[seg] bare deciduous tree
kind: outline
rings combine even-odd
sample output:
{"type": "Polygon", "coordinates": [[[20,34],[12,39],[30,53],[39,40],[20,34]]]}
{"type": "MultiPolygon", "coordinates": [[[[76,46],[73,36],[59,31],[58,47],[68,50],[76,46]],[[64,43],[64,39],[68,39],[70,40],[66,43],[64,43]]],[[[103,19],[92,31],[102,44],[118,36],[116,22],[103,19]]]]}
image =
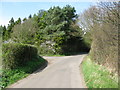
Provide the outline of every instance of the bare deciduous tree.
{"type": "Polygon", "coordinates": [[[118,69],[117,64],[118,66],[118,29],[120,26],[120,21],[119,23],[120,15],[119,9],[120,5],[120,2],[99,2],[96,6],[92,6],[81,15],[80,16],[80,23],[82,26],[82,27],[86,28],[86,32],[90,32],[92,39],[93,42],[92,43],[91,55],[95,61],[106,66],[106,67],[111,68],[117,71],[118,69]]]}

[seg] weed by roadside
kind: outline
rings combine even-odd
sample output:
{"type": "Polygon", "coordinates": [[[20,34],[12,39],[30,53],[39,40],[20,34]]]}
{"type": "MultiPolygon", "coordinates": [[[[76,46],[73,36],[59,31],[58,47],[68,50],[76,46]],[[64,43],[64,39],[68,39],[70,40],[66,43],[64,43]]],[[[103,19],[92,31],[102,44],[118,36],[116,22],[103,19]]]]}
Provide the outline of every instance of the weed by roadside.
{"type": "Polygon", "coordinates": [[[84,61],[83,61],[82,65],[82,69],[84,76],[85,81],[88,88],[118,88],[118,77],[115,75],[111,75],[111,73],[104,67],[93,62],[89,57],[88,55],[84,61]]]}
{"type": "Polygon", "coordinates": [[[37,60],[32,60],[28,62],[26,66],[22,67],[19,67],[15,69],[9,70],[11,69],[5,70],[0,70],[2,71],[2,75],[0,77],[0,87],[3,88],[4,88],[10,85],[23,78],[24,78],[35,71],[36,70],[45,64],[45,60],[44,59],[39,57],[39,59],[37,60]]]}

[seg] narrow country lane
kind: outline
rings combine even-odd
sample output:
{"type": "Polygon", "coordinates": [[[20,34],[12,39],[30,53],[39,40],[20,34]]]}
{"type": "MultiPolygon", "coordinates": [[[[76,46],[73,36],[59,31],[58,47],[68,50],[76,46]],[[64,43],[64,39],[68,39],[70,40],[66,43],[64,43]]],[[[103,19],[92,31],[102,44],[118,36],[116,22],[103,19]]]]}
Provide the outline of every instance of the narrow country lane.
{"type": "Polygon", "coordinates": [[[26,78],[21,80],[14,84],[8,87],[11,88],[86,88],[83,78],[82,73],[81,75],[80,66],[79,68],[81,61],[82,63],[83,57],[87,54],[82,54],[80,55],[69,56],[55,57],[42,57],[49,61],[47,62],[49,63],[48,65],[44,70],[40,71],[39,70],[35,72],[26,78]]]}

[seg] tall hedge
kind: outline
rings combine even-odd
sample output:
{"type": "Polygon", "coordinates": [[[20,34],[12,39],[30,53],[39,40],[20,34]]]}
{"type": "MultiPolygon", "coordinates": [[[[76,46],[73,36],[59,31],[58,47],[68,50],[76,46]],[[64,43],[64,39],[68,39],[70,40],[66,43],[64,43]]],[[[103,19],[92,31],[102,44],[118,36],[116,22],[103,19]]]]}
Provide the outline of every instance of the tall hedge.
{"type": "Polygon", "coordinates": [[[119,46],[118,42],[119,40],[118,35],[119,29],[118,31],[118,26],[120,26],[120,22],[118,21],[120,18],[120,13],[118,11],[118,7],[120,4],[120,3],[116,2],[99,2],[96,6],[92,6],[81,15],[80,20],[82,21],[80,21],[82,25],[85,29],[84,31],[86,31],[88,35],[86,35],[84,39],[88,42],[91,37],[92,42],[91,46],[90,55],[92,59],[93,60],[99,64],[100,64],[106,67],[111,71],[114,72],[118,72],[118,44],[119,46]]]}
{"type": "Polygon", "coordinates": [[[29,45],[24,44],[12,43],[6,43],[8,44],[3,44],[2,51],[2,59],[3,61],[2,62],[3,68],[8,69],[13,69],[17,67],[25,65],[28,61],[33,60],[33,58],[37,57],[37,51],[38,53],[37,48],[34,47],[29,45]]]}
{"type": "Polygon", "coordinates": [[[118,27],[120,24],[120,22],[118,21],[120,18],[120,13],[118,11],[118,7],[120,4],[120,3],[116,2],[100,2],[99,4],[98,2],[99,12],[98,9],[94,15],[96,14],[96,19],[94,19],[96,23],[94,25],[92,34],[93,38],[93,42],[91,47],[92,49],[91,48],[91,53],[92,59],[99,63],[100,64],[101,64],[109,69],[110,71],[118,73],[118,44],[119,46],[118,42],[119,40],[118,35],[118,31],[119,31],[118,27]],[[97,13],[98,12],[100,13],[97,13]]]}

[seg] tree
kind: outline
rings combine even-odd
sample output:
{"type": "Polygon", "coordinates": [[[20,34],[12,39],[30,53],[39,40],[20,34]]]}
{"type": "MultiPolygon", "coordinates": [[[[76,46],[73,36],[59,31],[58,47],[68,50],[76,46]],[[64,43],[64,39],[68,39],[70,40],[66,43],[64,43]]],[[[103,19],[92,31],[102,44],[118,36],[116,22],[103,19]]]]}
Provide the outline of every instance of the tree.
{"type": "Polygon", "coordinates": [[[23,21],[25,22],[27,19],[28,18],[24,18],[23,21]]]}
{"type": "MultiPolygon", "coordinates": [[[[80,34],[79,34],[81,29],[80,30],[79,26],[75,25],[76,20],[77,16],[75,13],[75,8],[70,6],[71,5],[68,5],[62,8],[58,7],[60,6],[55,7],[51,7],[47,12],[44,12],[43,10],[38,13],[40,13],[38,18],[40,18],[39,21],[39,27],[43,26],[44,24],[44,27],[42,28],[40,28],[38,35],[40,35],[39,39],[40,41],[40,43],[45,43],[45,41],[55,42],[53,43],[55,43],[53,47],[51,48],[54,48],[56,52],[60,52],[59,53],[66,51],[67,53],[67,50],[62,50],[64,49],[68,46],[68,42],[72,45],[70,41],[72,40],[79,39],[75,37],[77,37],[81,38],[80,34]],[[44,15],[43,21],[42,23],[42,18],[44,15]],[[77,35],[78,33],[79,35],[77,35]]],[[[70,51],[70,48],[68,48],[68,51],[70,51]]]]}
{"type": "Polygon", "coordinates": [[[92,38],[92,44],[90,54],[92,58],[92,60],[96,61],[97,63],[102,64],[107,67],[110,68],[111,68],[115,71],[119,70],[118,69],[117,64],[118,59],[117,61],[118,53],[117,55],[118,49],[118,28],[120,24],[118,20],[120,19],[120,14],[118,10],[119,4],[118,2],[100,2],[96,5],[98,6],[93,6],[91,7],[87,10],[80,16],[82,16],[80,20],[81,20],[80,22],[81,26],[85,29],[85,31],[87,34],[90,33],[90,35],[84,37],[87,38],[92,38]],[[86,26],[88,27],[85,27],[86,26]]]}
{"type": "Polygon", "coordinates": [[[3,41],[7,39],[7,30],[5,25],[3,28],[2,26],[2,33],[3,41]]]}
{"type": "Polygon", "coordinates": [[[40,46],[41,43],[44,42],[43,38],[42,37],[44,33],[42,32],[42,28],[43,29],[47,26],[45,22],[45,17],[47,12],[43,10],[38,10],[40,11],[36,14],[34,14],[32,18],[37,22],[36,24],[38,28],[38,29],[35,35],[35,38],[34,38],[37,45],[40,46]]]}
{"type": "Polygon", "coordinates": [[[32,18],[32,17],[31,13],[28,18],[32,18]]]}
{"type": "Polygon", "coordinates": [[[74,18],[76,17],[74,8],[68,5],[67,6],[62,8],[62,10],[59,6],[51,8],[50,8],[47,13],[47,16],[45,17],[46,23],[48,26],[49,27],[45,27],[45,33],[48,33],[48,37],[50,35],[51,38],[51,35],[65,38],[65,39],[69,38],[71,30],[70,28],[70,24],[72,23],[74,18]]]}
{"type": "Polygon", "coordinates": [[[14,27],[15,23],[13,18],[13,16],[9,22],[7,29],[5,32],[5,38],[2,39],[5,40],[3,39],[7,40],[11,38],[11,33],[13,32],[12,29],[14,27]]]}
{"type": "Polygon", "coordinates": [[[45,10],[39,10],[37,19],[38,25],[39,28],[42,29],[46,27],[45,17],[47,13],[45,10]]]}
{"type": "Polygon", "coordinates": [[[6,30],[6,26],[3,27],[1,26],[3,29],[3,36],[4,36],[7,29],[6,30]]]}
{"type": "Polygon", "coordinates": [[[97,8],[97,6],[92,6],[79,15],[78,21],[80,26],[82,29],[84,33],[83,37],[84,41],[89,48],[91,48],[91,46],[93,38],[93,32],[96,32],[94,31],[96,28],[96,24],[99,24],[100,20],[98,20],[98,18],[100,14],[99,12],[101,12],[100,9],[97,8]]]}
{"type": "Polygon", "coordinates": [[[17,18],[19,19],[16,21],[15,20],[15,24],[21,24],[21,18],[17,18]]]}
{"type": "Polygon", "coordinates": [[[27,20],[23,23],[21,24],[17,24],[13,27],[12,31],[13,29],[13,33],[11,35],[12,40],[16,41],[14,42],[29,44],[34,44],[35,41],[34,40],[35,35],[38,29],[36,22],[35,23],[34,18],[33,20],[32,18],[27,20]]]}
{"type": "Polygon", "coordinates": [[[10,25],[14,25],[14,21],[13,16],[10,21],[9,20],[10,25]]]}
{"type": "Polygon", "coordinates": [[[0,39],[2,37],[3,29],[2,24],[0,27],[0,39]]]}
{"type": "Polygon", "coordinates": [[[38,15],[39,18],[43,17],[46,11],[44,10],[39,10],[38,15]]]}

